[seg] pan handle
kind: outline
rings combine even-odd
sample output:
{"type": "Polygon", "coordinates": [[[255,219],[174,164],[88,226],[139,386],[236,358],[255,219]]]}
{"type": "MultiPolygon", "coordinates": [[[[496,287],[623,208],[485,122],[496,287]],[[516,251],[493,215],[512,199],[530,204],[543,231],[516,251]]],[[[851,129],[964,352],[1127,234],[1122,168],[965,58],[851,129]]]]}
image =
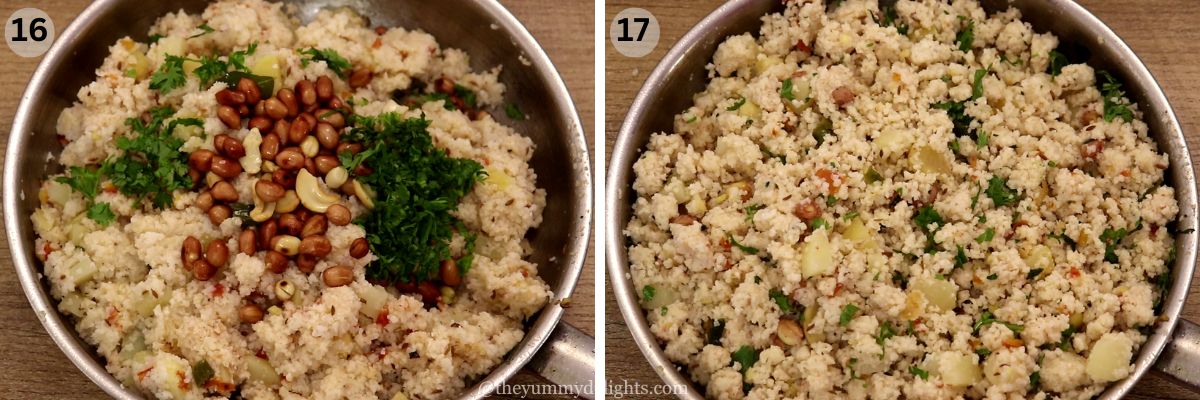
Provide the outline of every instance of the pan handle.
{"type": "Polygon", "coordinates": [[[560,322],[542,347],[529,362],[527,366],[540,376],[553,383],[568,389],[578,397],[589,400],[594,399],[595,345],[594,338],[565,322],[560,322]]]}
{"type": "Polygon", "coordinates": [[[1194,390],[1200,390],[1200,371],[1197,367],[1200,363],[1200,326],[1184,319],[1180,319],[1162,353],[1152,367],[1156,370],[1194,390]]]}

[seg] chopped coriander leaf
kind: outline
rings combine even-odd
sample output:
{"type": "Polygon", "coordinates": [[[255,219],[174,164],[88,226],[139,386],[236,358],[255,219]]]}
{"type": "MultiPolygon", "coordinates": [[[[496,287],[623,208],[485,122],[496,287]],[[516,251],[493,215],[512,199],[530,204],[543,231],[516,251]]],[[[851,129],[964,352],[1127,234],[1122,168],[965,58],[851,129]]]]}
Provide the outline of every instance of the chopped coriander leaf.
{"type": "Polygon", "coordinates": [[[467,243],[463,256],[456,261],[462,273],[469,269],[473,260],[473,245],[475,237],[452,213],[457,207],[461,198],[471,191],[475,184],[487,176],[484,167],[474,160],[450,157],[445,151],[434,146],[428,128],[430,121],[423,118],[406,118],[396,113],[385,113],[374,117],[352,116],[354,129],[342,136],[344,141],[361,144],[374,151],[369,158],[374,173],[356,178],[377,193],[376,205],[369,213],[355,221],[365,229],[371,252],[378,258],[367,266],[367,278],[381,282],[417,282],[427,280],[436,275],[442,261],[451,259],[450,244],[456,234],[464,236],[467,243]]]}
{"type": "Polygon", "coordinates": [[[1051,50],[1048,55],[1049,61],[1047,72],[1053,76],[1057,76],[1061,74],[1062,68],[1069,64],[1069,62],[1063,54],[1055,50],[1051,50]]]}
{"type": "Polygon", "coordinates": [[[171,55],[167,55],[162,65],[151,75],[149,87],[161,93],[167,93],[186,84],[186,79],[183,67],[184,59],[180,57],[171,55]]]}
{"type": "Polygon", "coordinates": [[[470,89],[466,87],[461,85],[455,84],[454,89],[455,94],[458,98],[462,99],[467,108],[473,109],[477,108],[477,97],[475,92],[470,89]]]}
{"type": "Polygon", "coordinates": [[[136,78],[137,76],[137,72],[136,70],[131,68],[131,69],[126,70],[124,74],[127,77],[132,78],[136,78]]]}
{"type": "Polygon", "coordinates": [[[655,296],[656,288],[651,285],[645,285],[642,289],[642,295],[643,301],[647,302],[651,302],[655,296]]]}
{"type": "Polygon", "coordinates": [[[877,22],[881,27],[894,26],[900,35],[907,35],[909,31],[909,26],[899,20],[896,10],[896,6],[894,2],[886,4],[881,3],[880,8],[882,16],[877,22]]]}
{"type": "Polygon", "coordinates": [[[84,167],[74,166],[70,166],[68,175],[56,178],[56,182],[66,184],[76,191],[82,193],[88,200],[92,199],[98,195],[103,173],[97,169],[89,169],[84,167]]]}
{"type": "Polygon", "coordinates": [[[929,377],[929,373],[926,371],[915,366],[910,366],[909,372],[918,377],[922,379],[927,381],[929,377]]]}
{"type": "Polygon", "coordinates": [[[162,39],[162,38],[166,36],[159,34],[153,34],[148,37],[147,42],[148,43],[155,43],[162,39]]]}
{"type": "Polygon", "coordinates": [[[919,210],[917,215],[914,217],[914,221],[920,229],[928,235],[930,235],[939,227],[944,224],[944,220],[936,210],[934,210],[932,206],[926,205],[919,210]]]}
{"type": "Polygon", "coordinates": [[[948,148],[955,154],[960,154],[961,152],[961,147],[959,141],[956,139],[954,139],[948,142],[948,148]]]}
{"type": "Polygon", "coordinates": [[[760,250],[756,248],[740,244],[732,235],[733,234],[728,234],[728,239],[731,244],[736,247],[743,252],[747,254],[753,255],[757,254],[760,250]]]}
{"type": "Polygon", "coordinates": [[[254,42],[248,46],[246,50],[236,51],[232,52],[228,57],[228,64],[236,70],[245,71],[249,71],[245,64],[245,58],[250,55],[253,55],[256,51],[258,43],[254,42]]]}
{"type": "Polygon", "coordinates": [[[526,119],[526,115],[519,109],[517,105],[513,103],[508,103],[510,104],[506,104],[505,109],[506,114],[510,119],[515,120],[522,120],[526,119]]]}
{"type": "Polygon", "coordinates": [[[835,205],[839,200],[836,196],[827,196],[826,199],[826,203],[827,207],[831,207],[835,205]]]}
{"type": "Polygon", "coordinates": [[[984,232],[975,238],[976,243],[983,243],[991,241],[994,238],[995,232],[994,228],[988,227],[984,232]]]}
{"type": "Polygon", "coordinates": [[[188,39],[199,37],[207,34],[210,33],[215,32],[213,28],[206,24],[203,24],[198,27],[202,32],[189,36],[188,39]]]}
{"type": "Polygon", "coordinates": [[[1041,275],[1044,270],[1043,268],[1033,268],[1027,273],[1026,278],[1027,280],[1031,280],[1041,275]]]}
{"type": "Polygon", "coordinates": [[[895,332],[892,327],[890,323],[885,321],[880,326],[878,332],[876,336],[876,341],[880,346],[884,345],[886,340],[891,338],[895,336],[895,332]]]}
{"type": "Polygon", "coordinates": [[[759,351],[747,345],[743,345],[736,351],[731,354],[732,361],[739,364],[741,373],[743,374],[757,362],[759,357],[759,351]]]}
{"type": "Polygon", "coordinates": [[[983,94],[983,78],[987,75],[988,71],[987,69],[980,69],[975,71],[973,83],[972,88],[972,95],[970,99],[973,100],[979,99],[983,94]]]}
{"type": "Polygon", "coordinates": [[[1106,71],[1099,71],[1098,74],[1104,78],[1105,82],[1101,84],[1101,91],[1103,96],[1104,108],[1103,116],[1105,121],[1110,122],[1116,118],[1120,118],[1127,122],[1132,122],[1133,114],[1128,104],[1125,104],[1123,100],[1125,93],[1122,89],[1122,85],[1111,74],[1106,71]]]}
{"type": "Polygon", "coordinates": [[[892,282],[898,286],[902,288],[906,287],[908,281],[906,277],[902,273],[898,271],[893,271],[891,278],[892,282]]]}
{"type": "MultiPolygon", "coordinates": [[[[975,24],[973,20],[968,19],[967,25],[956,35],[956,42],[960,51],[966,52],[970,51],[973,45],[974,39],[974,30],[975,24]]],[[[961,16],[960,19],[964,19],[961,16]]]]}
{"type": "Polygon", "coordinates": [[[742,107],[746,102],[747,101],[744,97],[740,97],[735,103],[725,109],[728,111],[735,111],[742,107]]]}
{"type": "Polygon", "coordinates": [[[1068,326],[1065,330],[1061,332],[1060,337],[1060,341],[1057,346],[1062,350],[1068,350],[1071,346],[1071,339],[1073,335],[1077,332],[1077,328],[1073,326],[1068,326]]]}
{"type": "Polygon", "coordinates": [[[956,136],[970,136],[972,133],[970,126],[974,119],[970,115],[966,114],[965,101],[961,102],[941,102],[931,105],[932,108],[944,110],[946,111],[954,126],[954,132],[956,136]]]}
{"type": "Polygon", "coordinates": [[[1016,191],[1008,187],[1006,179],[994,176],[989,180],[988,187],[985,193],[993,202],[996,207],[1002,207],[1016,203],[1018,196],[1016,191]]]}
{"type": "Polygon", "coordinates": [[[443,101],[443,108],[447,110],[456,110],[457,108],[451,100],[450,95],[443,93],[426,93],[415,97],[418,104],[422,104],[435,101],[443,101]]]}
{"type": "Polygon", "coordinates": [[[1031,374],[1029,379],[1031,390],[1037,390],[1040,384],[1040,371],[1036,371],[1031,374]]]}
{"type": "Polygon", "coordinates": [[[830,224],[821,217],[817,217],[812,220],[807,224],[811,227],[813,231],[823,228],[830,229],[830,224]]]}
{"type": "Polygon", "coordinates": [[[754,204],[747,206],[744,210],[746,214],[746,221],[748,222],[752,221],[756,213],[760,210],[766,208],[766,205],[760,204],[754,204]]]}
{"type": "Polygon", "coordinates": [[[130,118],[125,121],[136,135],[133,139],[127,136],[119,137],[116,143],[117,148],[123,151],[122,155],[105,163],[101,170],[108,177],[121,193],[136,200],[150,199],[155,207],[162,208],[171,204],[173,190],[190,188],[193,182],[188,174],[187,154],[178,150],[184,142],[171,134],[172,129],[180,125],[199,125],[199,119],[181,119],[173,121],[164,128],[163,121],[175,113],[171,108],[164,107],[151,110],[150,122],[144,122],[139,118],[130,118]]]}
{"type": "Polygon", "coordinates": [[[345,77],[347,72],[351,67],[350,62],[332,49],[321,49],[310,48],[300,51],[301,54],[309,56],[301,59],[302,66],[307,66],[310,62],[319,61],[324,61],[329,69],[339,76],[345,77]]]}
{"type": "Polygon", "coordinates": [[[843,216],[843,219],[847,221],[853,220],[853,219],[858,217],[861,214],[857,211],[852,211],[843,216]]]}
{"type": "Polygon", "coordinates": [[[998,279],[998,274],[994,273],[989,275],[985,278],[988,280],[994,280],[998,279]]]}
{"type": "Polygon", "coordinates": [[[262,93],[273,93],[274,85],[274,79],[270,77],[252,74],[247,72],[234,70],[227,73],[219,80],[234,88],[241,79],[244,78],[252,79],[259,88],[262,93]]]}
{"type": "Polygon", "coordinates": [[[192,72],[199,78],[202,87],[207,87],[208,84],[224,76],[228,68],[228,63],[219,59],[215,56],[205,56],[197,61],[201,64],[192,72]]]}
{"type": "Polygon", "coordinates": [[[954,258],[954,265],[953,270],[964,266],[968,261],[968,259],[965,253],[964,248],[960,245],[957,246],[957,251],[954,258]]]}
{"type": "Polygon", "coordinates": [[[107,226],[115,220],[116,216],[111,210],[109,204],[105,203],[93,203],[88,209],[86,216],[102,226],[107,226]]]}
{"type": "Polygon", "coordinates": [[[685,120],[686,123],[694,123],[697,119],[698,118],[694,115],[688,115],[688,116],[685,120]]]}
{"type": "Polygon", "coordinates": [[[983,148],[989,146],[990,135],[986,132],[979,132],[977,135],[976,142],[977,148],[983,148]]]}
{"type": "Polygon", "coordinates": [[[782,82],[780,93],[781,97],[789,101],[795,100],[795,96],[793,92],[793,82],[791,79],[787,79],[782,82]]]}
{"type": "Polygon", "coordinates": [[[856,305],[852,304],[848,304],[843,307],[841,312],[839,321],[839,325],[843,326],[847,326],[855,316],[859,309],[856,305]]]}
{"type": "Polygon", "coordinates": [[[1100,236],[1101,241],[1105,244],[1105,249],[1104,260],[1111,263],[1118,263],[1118,258],[1114,251],[1120,243],[1129,233],[1126,228],[1123,228],[1115,230],[1106,228],[1100,236]]]}
{"type": "Polygon", "coordinates": [[[662,306],[660,309],[660,316],[664,316],[666,315],[668,310],[667,307],[668,306],[662,306]]]}
{"type": "Polygon", "coordinates": [[[1011,331],[1015,334],[1019,334],[1023,331],[1024,327],[1023,325],[1015,324],[996,319],[994,314],[989,311],[984,311],[981,315],[980,320],[975,323],[973,327],[973,332],[978,332],[981,328],[994,323],[999,323],[1006,326],[1011,331]]]}
{"type": "Polygon", "coordinates": [[[985,347],[975,348],[975,353],[979,355],[981,358],[987,356],[991,354],[991,350],[985,347]]]}
{"type": "Polygon", "coordinates": [[[1057,167],[1057,163],[1054,161],[1048,161],[1047,166],[1050,168],[1055,168],[1057,167]]]}
{"type": "Polygon", "coordinates": [[[794,308],[791,300],[782,290],[776,289],[770,289],[769,294],[770,298],[775,302],[783,314],[789,314],[793,312],[794,308]]]}

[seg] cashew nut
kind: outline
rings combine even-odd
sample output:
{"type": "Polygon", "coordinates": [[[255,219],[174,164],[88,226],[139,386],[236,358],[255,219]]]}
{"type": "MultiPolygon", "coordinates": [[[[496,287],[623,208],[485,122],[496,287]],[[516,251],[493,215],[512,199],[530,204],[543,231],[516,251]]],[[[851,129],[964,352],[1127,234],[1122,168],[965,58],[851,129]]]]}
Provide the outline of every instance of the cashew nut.
{"type": "Polygon", "coordinates": [[[342,186],[348,180],[349,176],[348,171],[341,165],[330,170],[325,177],[325,182],[328,187],[332,189],[336,189],[342,186]]]}
{"type": "Polygon", "coordinates": [[[276,207],[275,211],[279,213],[288,213],[294,211],[300,203],[299,198],[294,190],[287,190],[284,197],[276,201],[276,207]]]}
{"type": "Polygon", "coordinates": [[[276,203],[264,203],[256,193],[253,196],[255,207],[250,211],[249,216],[256,222],[263,222],[271,218],[271,216],[276,212],[276,203]]]}
{"type": "Polygon", "coordinates": [[[354,194],[364,206],[370,209],[374,209],[374,199],[375,193],[370,187],[356,179],[353,183],[354,194]]]}
{"type": "Polygon", "coordinates": [[[319,142],[316,137],[310,135],[303,140],[300,145],[301,152],[305,157],[310,158],[315,157],[318,153],[320,146],[319,142]]]}
{"type": "Polygon", "coordinates": [[[301,241],[299,238],[289,235],[281,235],[274,238],[273,241],[272,249],[281,253],[287,256],[293,256],[298,254],[301,241]]]}
{"type": "Polygon", "coordinates": [[[272,173],[279,169],[278,167],[273,161],[267,160],[262,162],[262,172],[272,173]]]}
{"type": "Polygon", "coordinates": [[[239,162],[246,173],[254,174],[259,172],[262,162],[260,151],[260,147],[262,140],[262,136],[257,129],[252,129],[243,140],[243,145],[247,154],[240,158],[239,162]]]}
{"type": "Polygon", "coordinates": [[[296,179],[295,191],[300,201],[305,207],[314,212],[323,213],[331,206],[338,203],[341,197],[336,194],[331,192],[314,176],[305,169],[301,169],[296,179]]]}

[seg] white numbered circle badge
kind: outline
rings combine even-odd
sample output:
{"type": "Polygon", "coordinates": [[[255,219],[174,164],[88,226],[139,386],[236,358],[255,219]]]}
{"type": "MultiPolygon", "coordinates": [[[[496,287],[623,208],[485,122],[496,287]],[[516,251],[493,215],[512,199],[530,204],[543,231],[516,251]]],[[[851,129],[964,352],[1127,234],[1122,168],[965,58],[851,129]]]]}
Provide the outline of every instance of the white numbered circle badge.
{"type": "Polygon", "coordinates": [[[617,14],[610,25],[610,40],[617,51],[624,56],[634,58],[642,57],[653,51],[659,41],[660,29],[656,19],[649,11],[639,8],[627,8],[617,14]]]}
{"type": "Polygon", "coordinates": [[[45,53],[53,42],[55,37],[55,28],[51,19],[44,11],[34,8],[26,8],[15,11],[6,21],[4,32],[6,43],[13,52],[22,57],[38,57],[45,53]]]}

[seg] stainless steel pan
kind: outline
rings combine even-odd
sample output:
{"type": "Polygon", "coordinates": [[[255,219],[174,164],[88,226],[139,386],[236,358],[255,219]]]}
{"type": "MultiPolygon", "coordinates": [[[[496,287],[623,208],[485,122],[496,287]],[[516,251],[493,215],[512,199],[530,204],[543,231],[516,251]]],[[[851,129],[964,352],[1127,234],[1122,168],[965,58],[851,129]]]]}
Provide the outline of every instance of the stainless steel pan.
{"type": "MultiPolygon", "coordinates": [[[[1193,274],[1197,249],[1197,204],[1196,181],[1184,136],[1179,123],[1163,92],[1152,75],[1128,46],[1102,22],[1079,5],[1069,0],[983,0],[985,9],[992,11],[1011,6],[1022,10],[1023,18],[1039,31],[1056,33],[1063,42],[1090,56],[1089,64],[1108,70],[1125,83],[1130,98],[1137,102],[1160,149],[1169,155],[1170,167],[1166,174],[1167,183],[1175,188],[1180,210],[1177,230],[1190,233],[1177,235],[1177,259],[1172,269],[1173,282],[1163,308],[1163,318],[1136,357],[1134,372],[1127,378],[1111,385],[1100,397],[1113,400],[1129,392],[1135,383],[1150,370],[1159,371],[1194,388],[1200,387],[1200,326],[1179,318],[1193,274]]],[[[672,48],[648,78],[629,110],[612,153],[606,197],[606,233],[608,273],[622,313],[638,345],[650,363],[667,384],[682,385],[689,389],[679,397],[698,400],[703,397],[683,372],[668,360],[650,330],[628,275],[629,267],[623,232],[631,214],[632,190],[632,166],[652,132],[672,131],[672,117],[692,104],[692,95],[702,90],[707,80],[705,68],[718,44],[728,36],[749,32],[757,34],[764,14],[783,9],[779,0],[734,0],[720,7],[696,25],[672,48]]]]}
{"type": "MultiPolygon", "coordinates": [[[[594,340],[571,326],[559,322],[564,310],[558,301],[571,296],[584,263],[591,224],[591,181],[583,129],[567,89],[546,54],[518,20],[494,0],[395,1],[383,0],[289,0],[299,9],[301,19],[310,19],[320,8],[348,6],[369,17],[373,24],[421,29],[435,36],[443,46],[460,48],[471,55],[472,67],[482,69],[503,65],[500,80],[508,85],[505,103],[514,103],[535,116],[527,121],[509,121],[500,113],[492,113],[531,138],[538,145],[531,162],[538,175],[538,184],[548,192],[543,225],[529,235],[540,274],[555,292],[550,304],[528,323],[526,337],[490,374],[461,396],[467,399],[483,398],[527,364],[555,383],[569,385],[591,399],[589,385],[593,378],[594,340]]],[[[37,205],[37,190],[44,177],[59,168],[44,161],[61,150],[55,128],[59,112],[75,100],[78,89],[96,78],[93,72],[101,63],[110,45],[124,35],[144,40],[151,24],[161,15],[181,9],[197,14],[206,6],[204,0],[189,0],[174,2],[134,0],[101,0],[92,4],[61,34],[35,72],[21,99],[8,144],[3,174],[3,203],[5,228],[18,278],[33,308],[52,338],[72,362],[89,378],[111,396],[122,399],[140,398],[136,392],[126,389],[106,371],[100,358],[75,334],[72,323],[57,312],[33,252],[34,235],[29,217],[37,205]]]]}

